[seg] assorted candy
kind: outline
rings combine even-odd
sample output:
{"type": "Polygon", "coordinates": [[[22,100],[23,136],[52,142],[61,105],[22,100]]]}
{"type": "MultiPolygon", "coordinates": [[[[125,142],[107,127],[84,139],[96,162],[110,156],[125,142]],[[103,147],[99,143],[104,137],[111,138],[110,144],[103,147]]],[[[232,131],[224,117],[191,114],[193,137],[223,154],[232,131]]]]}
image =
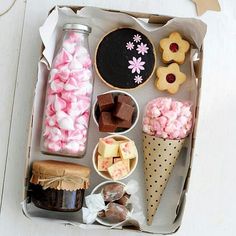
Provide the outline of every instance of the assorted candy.
{"type": "Polygon", "coordinates": [[[118,183],[111,183],[113,184],[108,184],[103,187],[102,191],[101,191],[105,202],[110,202],[118,200],[124,195],[125,187],[125,186],[118,183]]]}
{"type": "MultiPolygon", "coordinates": [[[[100,189],[100,190],[86,197],[85,196],[85,200],[87,208],[83,207],[83,219],[84,223],[91,224],[97,219],[101,223],[105,225],[113,225],[125,221],[129,217],[133,218],[131,211],[135,210],[135,205],[139,205],[138,199],[133,197],[137,192],[139,188],[137,181],[131,180],[125,185],[118,182],[114,182],[110,183],[105,182],[100,189]]],[[[140,214],[140,220],[141,222],[144,215],[140,214]]]]}
{"type": "Polygon", "coordinates": [[[66,34],[61,47],[53,62],[48,81],[48,86],[46,100],[45,115],[43,137],[43,151],[58,154],[82,156],[85,152],[87,137],[88,125],[90,113],[90,107],[92,91],[93,87],[92,82],[91,60],[89,52],[86,46],[86,35],[73,31],[68,31],[66,34]]]}
{"type": "Polygon", "coordinates": [[[116,223],[124,221],[127,217],[129,212],[127,208],[124,206],[120,204],[112,202],[108,203],[106,210],[102,210],[104,211],[98,213],[100,217],[100,218],[104,219],[110,223],[116,223]]]}
{"type": "Polygon", "coordinates": [[[131,170],[130,165],[130,160],[137,158],[138,154],[137,149],[134,142],[130,140],[118,140],[118,142],[115,138],[109,137],[105,138],[100,138],[99,141],[97,151],[96,159],[97,167],[97,171],[106,172],[108,173],[110,178],[114,180],[118,180],[123,178],[129,174],[131,170]]]}
{"type": "MultiPolygon", "coordinates": [[[[70,24],[63,27],[66,31],[61,47],[53,61],[48,80],[44,116],[42,144],[42,151],[51,154],[71,156],[84,156],[86,147],[93,85],[92,72],[92,63],[87,44],[87,35],[90,30],[88,26],[87,32],[81,33],[81,29],[85,31],[86,26],[75,24],[70,24]]],[[[144,169],[147,194],[147,224],[151,224],[170,174],[185,140],[191,131],[193,120],[190,103],[177,101],[167,97],[160,97],[150,101],[146,107],[143,119],[144,169]]],[[[104,39],[100,44],[96,57],[97,71],[106,82],[115,87],[128,89],[137,87],[148,80],[154,70],[155,60],[155,53],[149,40],[141,33],[133,29],[125,28],[114,31],[113,33],[125,36],[125,42],[116,49],[125,48],[125,52],[130,58],[126,58],[128,63],[122,72],[132,77],[132,81],[123,86],[123,81],[128,80],[120,76],[120,71],[113,75],[103,67],[116,62],[109,58],[109,61],[100,61],[104,49],[104,39]]],[[[131,215],[133,194],[137,192],[136,182],[132,182],[126,186],[120,183],[110,183],[104,185],[98,194],[91,194],[85,198],[87,207],[83,209],[83,219],[85,223],[93,223],[97,217],[105,224],[116,224],[127,220],[131,215]]],[[[135,142],[123,136],[110,136],[105,138],[100,138],[95,151],[94,161],[96,170],[104,177],[114,180],[119,180],[128,176],[137,162],[138,154],[135,142]]],[[[97,96],[97,100],[93,111],[100,132],[121,132],[129,130],[136,122],[138,118],[138,106],[133,97],[121,91],[101,94],[97,96]]],[[[161,91],[165,90],[172,94],[177,93],[181,84],[186,81],[186,76],[180,69],[179,64],[183,64],[190,47],[189,41],[183,40],[179,32],[174,32],[160,41],[160,48],[162,52],[162,59],[164,63],[172,63],[164,67],[158,67],[156,73],[157,77],[156,86],[161,91]]],[[[53,172],[52,178],[47,176],[43,179],[39,175],[35,177],[35,169],[30,183],[43,185],[33,191],[45,194],[44,189],[52,188],[51,184],[58,185],[55,190],[48,190],[45,196],[51,196],[58,191],[63,190],[62,196],[72,189],[76,193],[75,197],[80,200],[79,205],[65,211],[79,210],[82,206],[83,200],[83,189],[88,189],[88,179],[90,172],[89,168],[69,163],[60,163],[49,161],[44,168],[46,169],[52,165],[49,172],[59,168],[63,169],[63,174],[53,172]],[[77,177],[72,171],[77,170],[77,177]],[[67,173],[64,171],[68,167],[67,173]]],[[[48,208],[49,209],[64,211],[62,205],[60,209],[48,208]]],[[[122,52],[122,59],[119,55],[117,59],[124,61],[122,52]]],[[[115,45],[121,42],[112,40],[115,45]]],[[[54,200],[53,204],[57,201],[63,205],[58,199],[54,200]]],[[[47,209],[47,201],[45,207],[40,207],[47,209]]]]}
{"type": "Polygon", "coordinates": [[[95,110],[95,115],[98,122],[100,132],[117,132],[124,131],[131,128],[131,127],[137,118],[135,112],[136,108],[134,102],[131,97],[125,94],[120,94],[107,93],[97,96],[97,107],[95,107],[96,111],[95,110]]]}

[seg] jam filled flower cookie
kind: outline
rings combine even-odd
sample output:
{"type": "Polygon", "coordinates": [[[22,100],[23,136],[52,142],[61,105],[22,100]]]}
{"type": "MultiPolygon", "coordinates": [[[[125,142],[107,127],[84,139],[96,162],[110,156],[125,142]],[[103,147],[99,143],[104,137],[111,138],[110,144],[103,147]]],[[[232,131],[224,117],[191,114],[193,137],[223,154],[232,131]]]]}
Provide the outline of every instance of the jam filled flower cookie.
{"type": "Polygon", "coordinates": [[[166,67],[159,67],[156,72],[157,78],[156,83],[156,87],[160,90],[167,90],[169,93],[174,94],[178,91],[180,85],[185,82],[186,78],[186,75],[182,72],[181,72],[178,64],[177,63],[173,63],[166,67]]]}
{"type": "Polygon", "coordinates": [[[181,35],[177,32],[174,32],[170,34],[168,38],[165,38],[160,41],[160,48],[163,53],[162,55],[162,59],[164,63],[168,63],[173,61],[179,64],[183,64],[185,60],[185,55],[188,51],[190,47],[190,45],[188,41],[182,39],[181,35]]]}

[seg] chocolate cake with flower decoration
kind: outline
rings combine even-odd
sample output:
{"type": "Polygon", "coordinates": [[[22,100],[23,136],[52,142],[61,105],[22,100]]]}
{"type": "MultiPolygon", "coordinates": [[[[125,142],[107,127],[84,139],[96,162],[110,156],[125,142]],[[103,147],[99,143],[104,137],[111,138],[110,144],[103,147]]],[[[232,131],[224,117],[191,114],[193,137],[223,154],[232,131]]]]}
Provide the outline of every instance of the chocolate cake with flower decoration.
{"type": "Polygon", "coordinates": [[[114,88],[127,89],[133,89],[145,84],[152,75],[154,71],[155,65],[155,58],[156,60],[155,51],[153,45],[149,39],[142,33],[136,30],[129,28],[121,28],[110,32],[104,36],[100,42],[97,47],[95,58],[95,66],[98,74],[101,79],[109,86],[114,88]]]}

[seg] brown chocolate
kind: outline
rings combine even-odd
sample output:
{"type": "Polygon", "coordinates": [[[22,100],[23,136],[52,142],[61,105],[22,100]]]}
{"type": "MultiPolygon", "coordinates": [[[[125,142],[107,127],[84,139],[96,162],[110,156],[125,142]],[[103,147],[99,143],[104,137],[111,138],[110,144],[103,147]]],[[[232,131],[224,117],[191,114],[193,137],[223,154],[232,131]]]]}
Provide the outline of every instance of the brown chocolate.
{"type": "Polygon", "coordinates": [[[118,128],[122,128],[129,129],[132,125],[132,121],[130,120],[128,121],[119,119],[118,117],[116,120],[117,129],[118,128]]]}
{"type": "Polygon", "coordinates": [[[104,218],[105,216],[105,212],[106,211],[102,210],[98,212],[98,217],[104,218]]]}
{"type": "Polygon", "coordinates": [[[115,102],[118,103],[118,102],[121,103],[125,103],[130,105],[133,106],[133,103],[132,98],[126,95],[119,95],[115,97],[115,102]]]}
{"type": "Polygon", "coordinates": [[[107,208],[105,212],[105,219],[111,223],[116,223],[121,222],[127,219],[128,213],[128,209],[124,206],[116,203],[112,203],[112,202],[107,205],[107,208]]]}
{"type": "Polygon", "coordinates": [[[126,193],[121,197],[121,198],[116,201],[116,203],[121,204],[119,205],[127,206],[128,205],[128,201],[131,195],[130,195],[126,193]]]}
{"type": "Polygon", "coordinates": [[[113,115],[118,118],[123,120],[130,121],[132,120],[132,116],[134,111],[134,107],[129,105],[125,103],[117,103],[116,108],[115,106],[115,110],[113,114],[113,115]]]}
{"type": "Polygon", "coordinates": [[[124,186],[118,183],[113,183],[105,185],[102,191],[103,197],[104,197],[104,201],[109,202],[115,201],[121,198],[124,194],[124,186]]]}
{"type": "Polygon", "coordinates": [[[112,112],[103,112],[100,114],[99,121],[99,131],[104,132],[114,132],[116,130],[117,126],[116,127],[116,122],[111,113],[112,112]]]}
{"type": "Polygon", "coordinates": [[[97,99],[100,112],[104,111],[108,111],[112,110],[112,109],[114,105],[114,100],[112,94],[113,93],[107,93],[105,94],[104,94],[97,96],[97,99]]]}

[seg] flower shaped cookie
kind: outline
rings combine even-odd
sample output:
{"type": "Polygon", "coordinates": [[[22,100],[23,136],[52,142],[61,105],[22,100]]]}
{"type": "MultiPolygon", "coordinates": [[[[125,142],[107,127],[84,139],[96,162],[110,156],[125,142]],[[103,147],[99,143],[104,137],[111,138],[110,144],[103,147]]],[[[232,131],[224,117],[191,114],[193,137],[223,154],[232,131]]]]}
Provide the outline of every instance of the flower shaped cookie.
{"type": "Polygon", "coordinates": [[[164,63],[168,63],[174,61],[178,63],[179,64],[183,64],[185,59],[185,55],[188,51],[190,47],[190,45],[188,41],[182,39],[181,35],[177,32],[172,32],[168,38],[165,38],[160,41],[160,48],[162,52],[163,50],[162,59],[164,63]]]}
{"type": "Polygon", "coordinates": [[[157,77],[158,77],[156,81],[156,87],[160,90],[167,90],[169,93],[174,94],[178,91],[180,85],[184,83],[186,79],[186,75],[180,71],[179,65],[177,63],[173,63],[166,67],[159,67],[156,72],[157,77]]]}

